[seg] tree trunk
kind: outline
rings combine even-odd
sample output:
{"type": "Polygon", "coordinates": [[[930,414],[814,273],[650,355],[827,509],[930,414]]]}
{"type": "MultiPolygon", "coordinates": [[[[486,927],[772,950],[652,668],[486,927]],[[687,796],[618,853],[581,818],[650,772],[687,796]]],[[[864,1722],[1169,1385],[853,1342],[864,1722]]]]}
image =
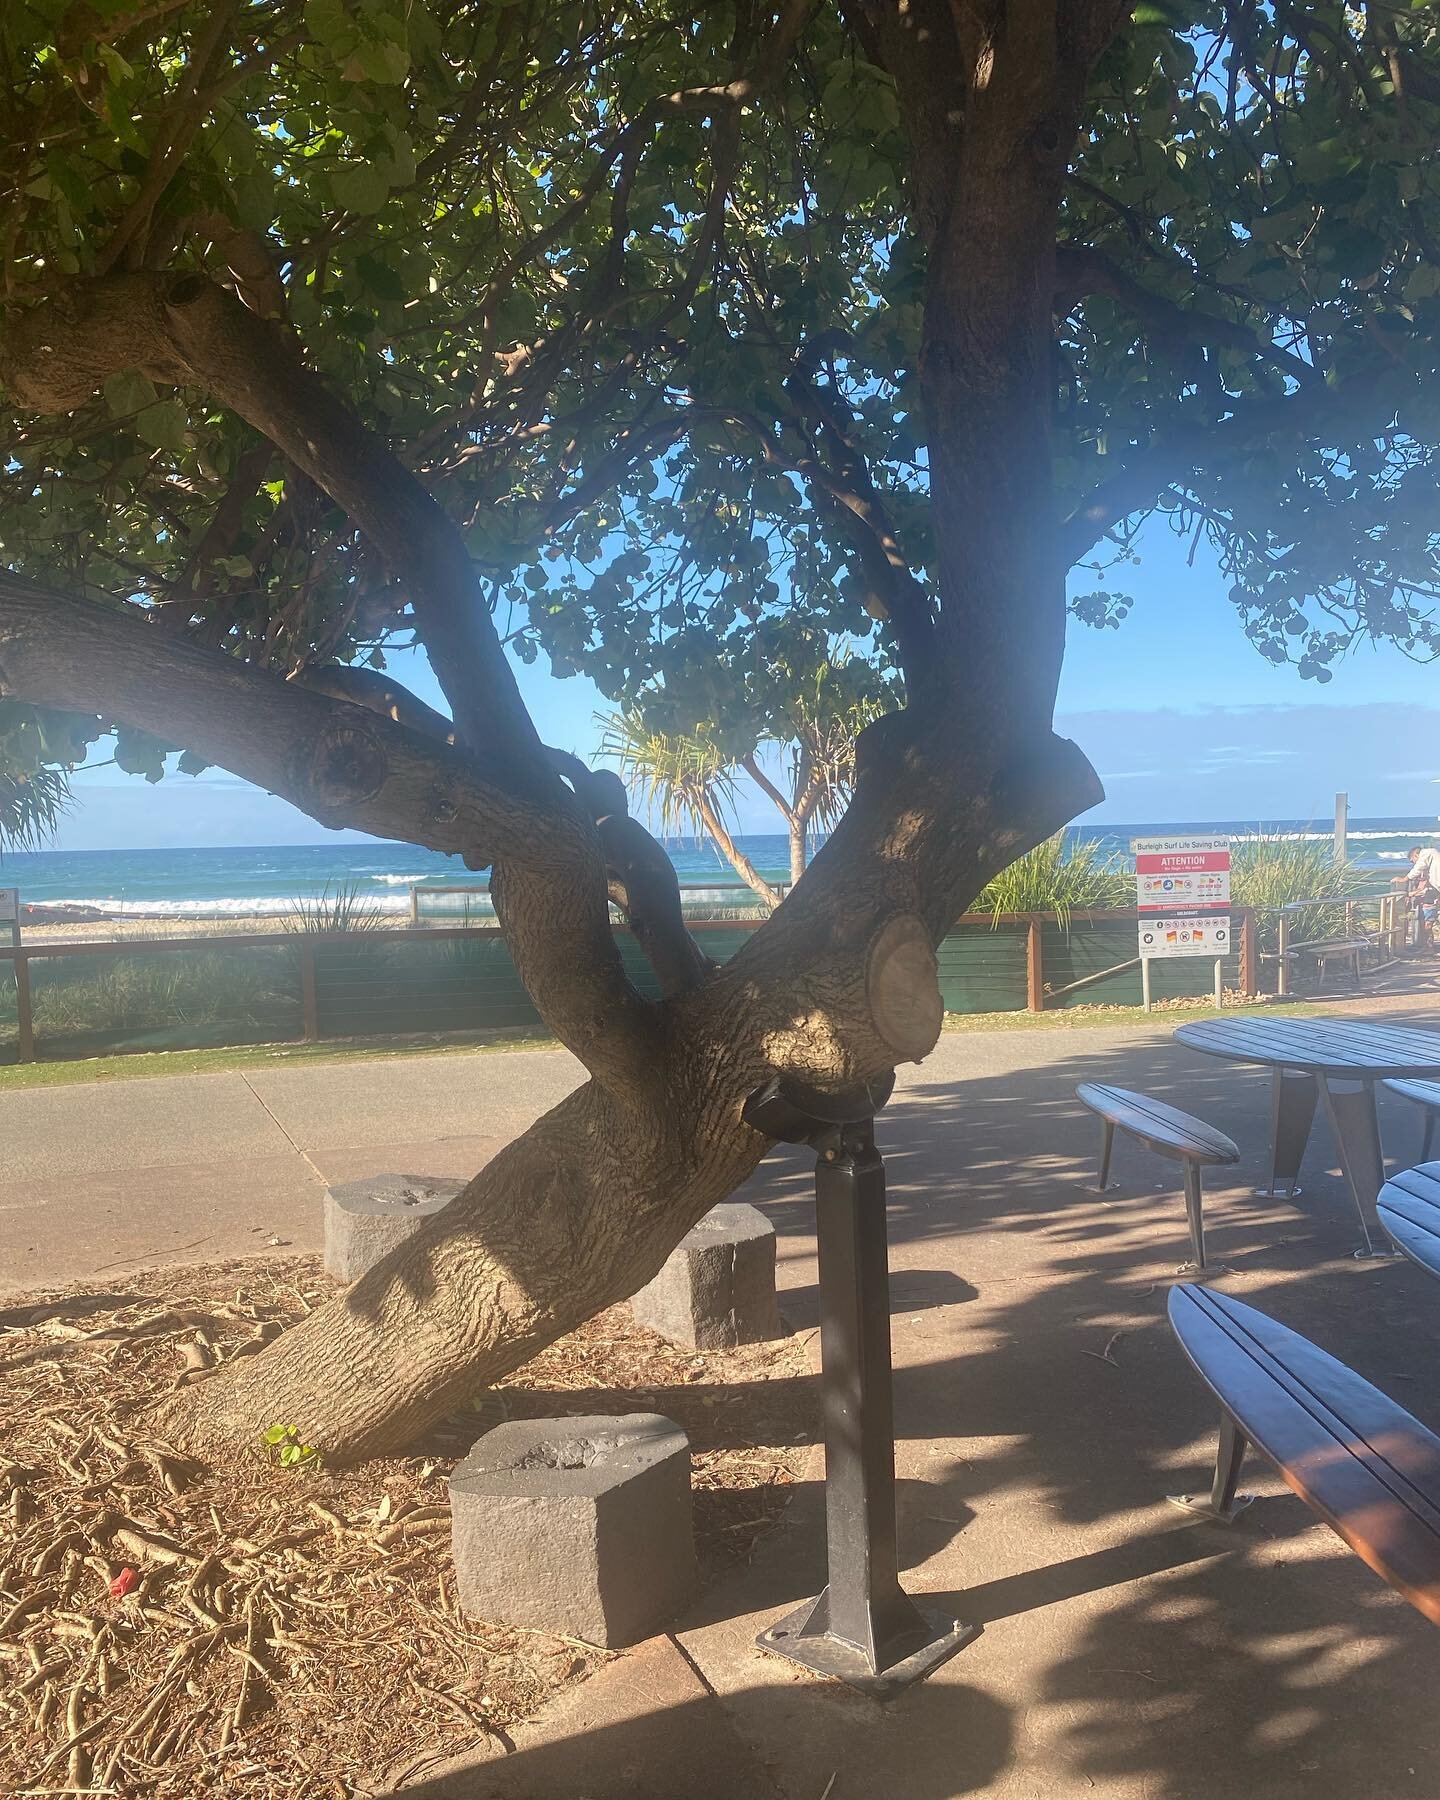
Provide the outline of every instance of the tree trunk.
{"type": "Polygon", "coordinates": [[[698,803],[698,810],[711,838],[744,882],[772,909],[780,906],[782,895],[756,869],[748,857],[741,851],[716,810],[703,801],[698,803]]]}
{"type": "MultiPolygon", "coordinates": [[[[925,1056],[942,1024],[933,948],[990,876],[1101,796],[1084,757],[1049,733],[1065,620],[1049,464],[1055,235],[1060,195],[1089,67],[1124,10],[1121,0],[1018,0],[999,15],[931,0],[845,10],[892,75],[913,155],[916,212],[927,251],[919,388],[927,419],[938,607],[913,576],[885,583],[911,704],[861,734],[852,802],[784,906],[710,810],[704,824],[739,875],[777,911],[725,967],[707,974],[702,957],[671,956],[675,992],[651,1004],[628,981],[612,938],[600,833],[542,749],[480,592],[463,535],[381,439],[306,366],[296,343],[197,273],[139,271],[69,283],[7,327],[2,369],[11,396],[43,413],[74,411],[117,371],[202,389],[257,428],[350,515],[405,590],[458,731],[453,747],[151,631],[132,610],[59,599],[0,575],[0,693],[144,726],[290,798],[324,823],[358,825],[493,864],[497,913],[538,1011],[586,1065],[592,1080],[499,1154],[450,1206],[352,1288],[260,1352],[179,1393],[159,1410],[164,1427],[191,1444],[234,1446],[281,1422],[339,1463],[403,1447],[428,1423],[586,1317],[644,1284],[685,1231],[754,1169],[767,1144],[740,1117],[747,1094],[776,1074],[835,1089],[925,1056]]],[[[816,388],[822,434],[844,436],[816,388]]],[[[887,534],[879,562],[901,561],[887,534]]],[[[678,904],[662,923],[683,933],[678,904]]]]}
{"type": "Polygon", "coordinates": [[[793,816],[789,821],[788,831],[789,839],[790,881],[792,888],[799,882],[807,867],[807,855],[808,819],[793,816]]]}
{"type": "Polygon", "coordinates": [[[751,1173],[768,1146],[739,1116],[747,1095],[778,1072],[833,1089],[923,1058],[938,1036],[942,1014],[932,945],[990,874],[1094,799],[1095,779],[1075,748],[1050,738],[1023,768],[976,770],[964,829],[935,827],[908,840],[922,861],[912,868],[896,861],[889,818],[895,771],[882,763],[857,783],[856,804],[813,866],[803,891],[704,983],[658,1008],[653,1061],[644,1073],[588,1082],[493,1159],[451,1204],[350,1289],[285,1333],[268,1349],[182,1391],[160,1409],[160,1428],[203,1451],[250,1441],[273,1423],[291,1425],[336,1464],[390,1452],[603,1307],[627,1297],[654,1275],[680,1236],[751,1173]],[[905,904],[916,876],[945,884],[951,893],[922,918],[905,904]]]}

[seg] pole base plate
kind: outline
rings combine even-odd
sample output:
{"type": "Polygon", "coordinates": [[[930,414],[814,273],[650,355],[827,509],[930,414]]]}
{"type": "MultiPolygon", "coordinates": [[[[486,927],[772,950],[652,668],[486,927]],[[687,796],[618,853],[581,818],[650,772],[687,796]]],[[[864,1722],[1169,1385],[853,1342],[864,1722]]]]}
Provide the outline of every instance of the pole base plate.
{"type": "Polygon", "coordinates": [[[881,1670],[873,1669],[861,1648],[826,1632],[805,1629],[816,1614],[817,1602],[811,1599],[757,1636],[756,1646],[789,1659],[821,1675],[830,1677],[881,1702],[892,1698],[939,1667],[981,1634],[981,1625],[954,1620],[947,1612],[916,1606],[919,1622],[930,1634],[905,1652],[903,1656],[881,1670]]]}
{"type": "Polygon", "coordinates": [[[1223,1512],[1217,1509],[1208,1495],[1195,1495],[1175,1494],[1166,1496],[1167,1501],[1174,1506],[1194,1516],[1218,1523],[1232,1524],[1239,1513],[1252,1504],[1257,1496],[1249,1493],[1240,1493],[1235,1496],[1228,1511],[1223,1512]]]}

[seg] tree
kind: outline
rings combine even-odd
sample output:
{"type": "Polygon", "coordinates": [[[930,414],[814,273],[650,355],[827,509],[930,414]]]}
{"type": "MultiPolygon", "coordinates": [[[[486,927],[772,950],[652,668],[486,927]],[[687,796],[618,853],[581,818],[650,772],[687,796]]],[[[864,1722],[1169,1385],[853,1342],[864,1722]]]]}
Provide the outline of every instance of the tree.
{"type": "Polygon", "coordinates": [[[168,744],[288,796],[321,821],[433,846],[490,868],[499,917],[536,1006],[590,1080],[490,1163],[436,1222],[329,1307],[170,1404],[172,1432],[223,1445],[282,1419],[337,1460],[380,1452],[652,1273],[680,1234],[751,1171],[767,1145],[740,1117],[744,1096],[774,1074],[831,1088],[925,1056],[941,1025],[933,945],[992,875],[1100,795],[1092,770],[1050,727],[1073,565],[1099,575],[1076,608],[1103,625],[1125,609],[1105,581],[1151,513],[1217,545],[1244,625],[1264,653],[1321,680],[1348,643],[1370,635],[1431,655],[1440,262],[1436,163],[1440,62],[1434,11],[1090,0],[824,0],[695,8],[307,0],[67,7],[15,0],[0,23],[11,116],[0,171],[9,270],[0,369],[11,407],[0,487],[0,696],[71,713],[82,736],[115,727],[118,760],[156,775],[168,744]],[[677,727],[714,713],[776,618],[843,640],[903,677],[907,704],[862,734],[852,801],[797,889],[726,967],[713,969],[684,930],[673,871],[607,779],[541,745],[504,652],[587,673],[620,705],[661,686],[677,727]],[[415,637],[448,697],[448,718],[411,704],[384,671],[385,647],[415,637]],[[653,1005],[628,985],[611,933],[606,894],[619,896],[663,986],[653,1005]]]}
{"type": "Polygon", "coordinates": [[[640,704],[607,717],[603,753],[618,761],[632,787],[649,800],[665,836],[688,830],[707,835],[741,878],[773,910],[782,895],[740,850],[728,823],[736,797],[735,770],[744,770],[778,810],[788,829],[790,886],[797,884],[807,868],[809,835],[814,827],[830,829],[842,815],[854,782],[856,744],[861,732],[894,706],[894,693],[869,666],[844,652],[810,644],[802,661],[773,657],[764,661],[745,710],[731,722],[704,721],[676,731],[651,722],[656,711],[663,718],[667,709],[663,694],[642,696],[640,704]],[[762,754],[767,743],[777,748],[789,781],[788,791],[767,772],[762,754]]]}

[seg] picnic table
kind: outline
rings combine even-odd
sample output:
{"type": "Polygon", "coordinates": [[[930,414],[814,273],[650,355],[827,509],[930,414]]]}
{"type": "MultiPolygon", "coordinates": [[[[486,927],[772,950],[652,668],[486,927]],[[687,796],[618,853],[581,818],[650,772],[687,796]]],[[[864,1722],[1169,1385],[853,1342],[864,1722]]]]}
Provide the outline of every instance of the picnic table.
{"type": "Polygon", "coordinates": [[[1385,1178],[1374,1088],[1377,1080],[1440,1074],[1440,1034],[1361,1020],[1247,1017],[1204,1021],[1181,1026],[1174,1033],[1176,1041],[1205,1054],[1273,1069],[1272,1158],[1269,1193],[1274,1194],[1283,1180],[1291,1197],[1299,1193],[1295,1183],[1312,1124],[1318,1092],[1335,1135],[1342,1171],[1361,1225],[1363,1244],[1354,1254],[1361,1257],[1387,1254],[1376,1249],[1370,1226],[1376,1221],[1376,1201],[1385,1178]]]}

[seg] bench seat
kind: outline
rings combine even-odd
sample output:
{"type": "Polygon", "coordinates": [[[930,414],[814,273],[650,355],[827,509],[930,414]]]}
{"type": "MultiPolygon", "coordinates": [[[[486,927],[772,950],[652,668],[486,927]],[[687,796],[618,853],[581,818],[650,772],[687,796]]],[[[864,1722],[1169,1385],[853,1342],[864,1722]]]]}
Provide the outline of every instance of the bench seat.
{"type": "MultiPolygon", "coordinates": [[[[1382,1226],[1400,1251],[1428,1274],[1440,1277],[1440,1164],[1427,1164],[1398,1173],[1383,1186],[1377,1200],[1377,1212],[1382,1226]]],[[[1386,1083],[1397,1087],[1428,1084],[1386,1083]]]]}
{"type": "Polygon", "coordinates": [[[1381,1086],[1388,1091],[1411,1102],[1421,1108],[1424,1121],[1419,1161],[1423,1163],[1429,1160],[1437,1119],[1440,1115],[1440,1082],[1405,1078],[1390,1078],[1382,1081],[1381,1086]]]}
{"type": "Polygon", "coordinates": [[[1193,1268],[1205,1267],[1203,1212],[1200,1172],[1203,1167],[1236,1164],[1241,1153],[1231,1139],[1201,1120],[1143,1094],[1101,1083],[1079,1083],[1075,1092],[1081,1103],[1100,1117],[1104,1125],[1098,1191],[1104,1192],[1108,1181],[1115,1131],[1120,1131],[1167,1158],[1182,1162],[1193,1268]]]}
{"type": "Polygon", "coordinates": [[[1245,1447],[1253,1444],[1288,1484],[1373,1570],[1433,1622],[1440,1623],[1440,1438],[1377,1389],[1317,1346],[1248,1305],[1208,1287],[1193,1285],[1173,1288],[1168,1302],[1171,1324],[1190,1361],[1220,1403],[1224,1428],[1212,1495],[1208,1501],[1177,1497],[1189,1510],[1228,1522],[1240,1505],[1235,1491],[1245,1447]]]}
{"type": "Polygon", "coordinates": [[[1241,1153],[1231,1139],[1204,1122],[1149,1096],[1106,1084],[1082,1083],[1076,1087],[1077,1099],[1106,1122],[1154,1150],[1175,1160],[1194,1160],[1203,1166],[1236,1163],[1241,1153]]]}

